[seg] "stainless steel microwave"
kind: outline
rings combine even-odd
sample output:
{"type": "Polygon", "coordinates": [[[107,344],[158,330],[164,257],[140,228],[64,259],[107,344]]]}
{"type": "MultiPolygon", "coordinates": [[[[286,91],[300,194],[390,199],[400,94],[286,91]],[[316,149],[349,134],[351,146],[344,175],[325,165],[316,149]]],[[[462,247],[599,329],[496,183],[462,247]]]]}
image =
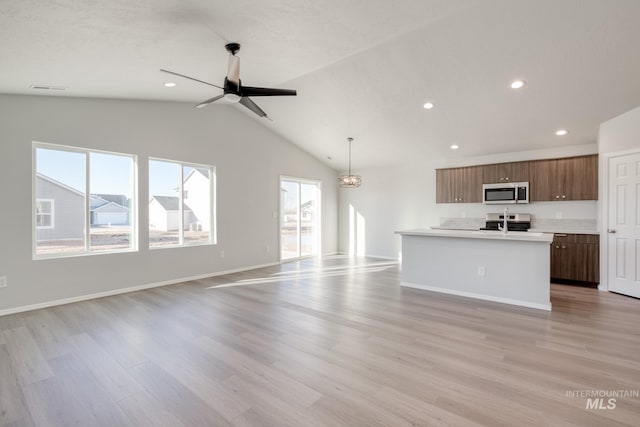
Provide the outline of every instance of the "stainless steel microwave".
{"type": "Polygon", "coordinates": [[[510,183],[483,184],[483,204],[516,204],[529,203],[529,182],[514,182],[510,183]]]}

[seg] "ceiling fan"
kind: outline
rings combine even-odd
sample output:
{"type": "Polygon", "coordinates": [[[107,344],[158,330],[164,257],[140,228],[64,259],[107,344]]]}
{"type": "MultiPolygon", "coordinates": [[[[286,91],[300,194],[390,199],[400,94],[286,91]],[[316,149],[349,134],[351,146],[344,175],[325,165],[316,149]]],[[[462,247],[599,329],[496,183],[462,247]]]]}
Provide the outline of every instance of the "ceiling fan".
{"type": "Polygon", "coordinates": [[[196,108],[202,108],[222,98],[230,102],[238,102],[259,116],[269,119],[266,113],[254,102],[248,97],[267,96],[297,96],[296,90],[242,86],[239,76],[240,59],[237,55],[240,49],[240,43],[229,43],[224,46],[229,53],[228,71],[223,87],[201,80],[175,72],[163,69],[159,71],[174,75],[212,86],[223,90],[223,94],[214,97],[206,100],[197,105],[196,108]]]}

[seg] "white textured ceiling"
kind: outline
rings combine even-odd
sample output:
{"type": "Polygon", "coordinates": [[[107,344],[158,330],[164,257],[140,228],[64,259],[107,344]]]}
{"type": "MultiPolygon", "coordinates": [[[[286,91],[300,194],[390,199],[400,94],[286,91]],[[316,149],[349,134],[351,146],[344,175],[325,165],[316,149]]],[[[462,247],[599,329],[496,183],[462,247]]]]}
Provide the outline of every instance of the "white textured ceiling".
{"type": "MultiPolygon", "coordinates": [[[[28,87],[34,84],[70,87],[64,92],[44,93],[69,96],[186,101],[195,104],[220,93],[214,88],[159,73],[162,67],[221,85],[226,72],[225,42],[241,42],[241,78],[246,85],[298,89],[298,97],[254,99],[275,121],[254,118],[338,170],[346,168],[348,136],[354,136],[353,153],[354,168],[359,169],[423,159],[456,158],[596,142],[598,124],[640,105],[640,0],[127,0],[0,0],[0,93],[43,94],[28,87]],[[507,86],[515,77],[527,80],[524,88],[516,92],[507,86]],[[569,128],[570,134],[560,139],[553,132],[560,128],[569,128]],[[431,112],[420,108],[429,99],[437,105],[431,112]],[[163,84],[174,80],[179,86],[168,90],[163,84]],[[454,142],[462,147],[455,153],[447,148],[454,142]]],[[[239,106],[213,105],[192,114],[215,115],[217,109],[239,106]]]]}

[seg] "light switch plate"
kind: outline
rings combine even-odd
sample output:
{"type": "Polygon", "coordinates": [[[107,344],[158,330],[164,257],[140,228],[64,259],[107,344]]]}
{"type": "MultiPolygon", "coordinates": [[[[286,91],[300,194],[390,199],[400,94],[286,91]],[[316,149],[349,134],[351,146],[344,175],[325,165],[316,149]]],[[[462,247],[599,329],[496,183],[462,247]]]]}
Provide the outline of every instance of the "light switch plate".
{"type": "Polygon", "coordinates": [[[7,277],[5,276],[0,276],[0,288],[4,288],[8,286],[7,279],[7,277]]]}

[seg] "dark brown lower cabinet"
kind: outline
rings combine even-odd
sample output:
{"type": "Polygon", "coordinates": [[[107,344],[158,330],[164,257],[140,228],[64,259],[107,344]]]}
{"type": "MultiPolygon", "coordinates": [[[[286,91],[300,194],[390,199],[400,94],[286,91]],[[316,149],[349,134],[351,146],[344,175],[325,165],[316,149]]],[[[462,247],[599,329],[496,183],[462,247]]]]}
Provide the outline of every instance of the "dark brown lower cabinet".
{"type": "Polygon", "coordinates": [[[551,278],[556,280],[593,285],[599,283],[599,235],[583,234],[561,234],[559,233],[554,235],[554,239],[551,246],[551,278]]]}

